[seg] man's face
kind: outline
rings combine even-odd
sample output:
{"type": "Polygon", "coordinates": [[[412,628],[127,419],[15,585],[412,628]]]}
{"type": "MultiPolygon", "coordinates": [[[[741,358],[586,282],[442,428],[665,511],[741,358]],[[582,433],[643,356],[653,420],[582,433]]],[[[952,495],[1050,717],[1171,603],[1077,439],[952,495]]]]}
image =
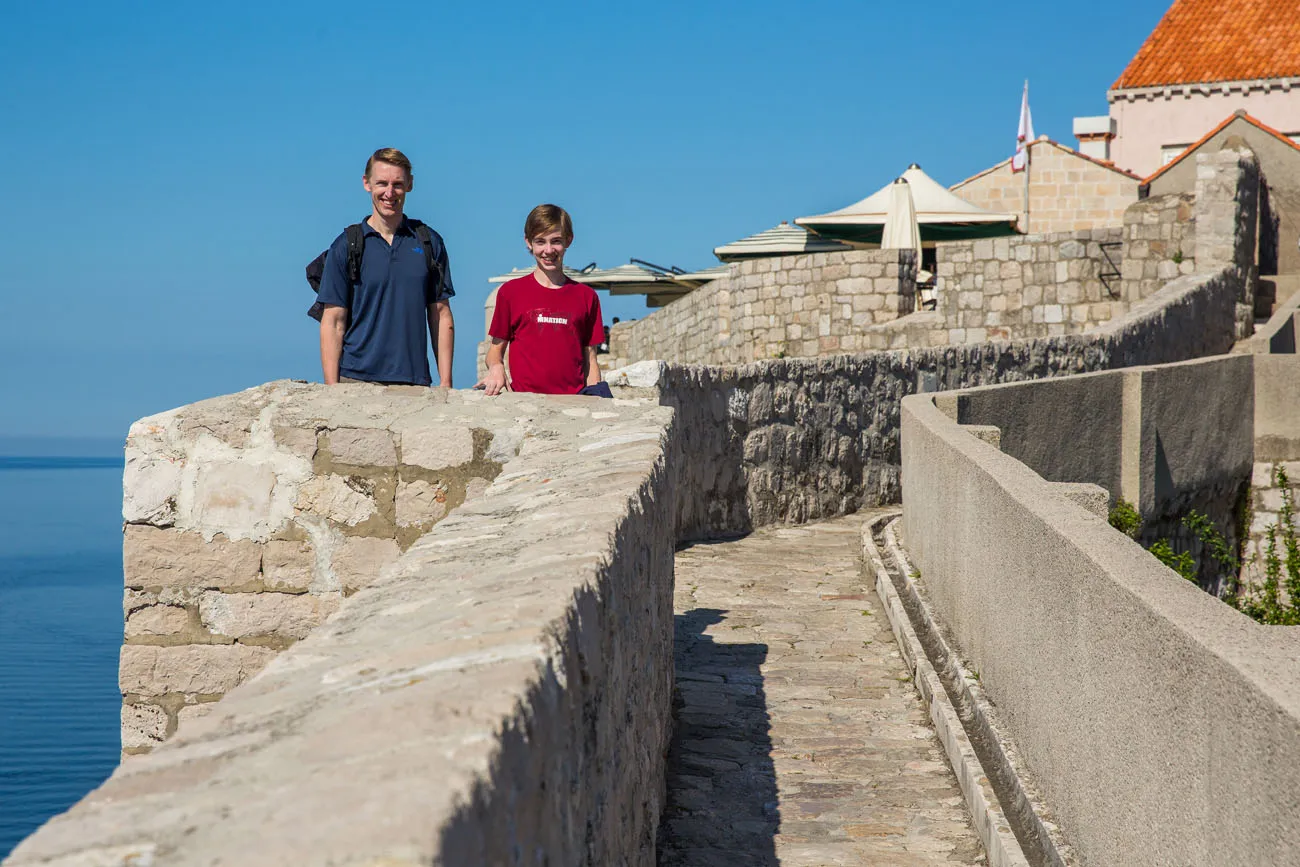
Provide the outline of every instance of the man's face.
{"type": "Polygon", "coordinates": [[[561,230],[550,231],[525,240],[529,250],[541,268],[548,271],[555,270],[563,267],[564,254],[572,239],[566,240],[561,230]]]}
{"type": "Polygon", "coordinates": [[[374,211],[382,217],[400,217],[403,213],[405,197],[411,186],[410,179],[402,168],[388,163],[376,161],[372,164],[369,176],[363,179],[363,185],[367,192],[371,195],[374,211]]]}

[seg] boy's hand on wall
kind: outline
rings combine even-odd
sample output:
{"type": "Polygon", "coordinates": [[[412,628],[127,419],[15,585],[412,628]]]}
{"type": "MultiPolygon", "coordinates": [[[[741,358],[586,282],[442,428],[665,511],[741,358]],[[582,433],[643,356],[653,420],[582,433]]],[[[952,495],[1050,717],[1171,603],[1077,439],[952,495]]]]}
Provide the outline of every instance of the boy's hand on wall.
{"type": "Polygon", "coordinates": [[[489,396],[494,396],[506,390],[506,377],[504,364],[496,364],[489,366],[487,374],[475,385],[475,389],[484,389],[489,396]]]}

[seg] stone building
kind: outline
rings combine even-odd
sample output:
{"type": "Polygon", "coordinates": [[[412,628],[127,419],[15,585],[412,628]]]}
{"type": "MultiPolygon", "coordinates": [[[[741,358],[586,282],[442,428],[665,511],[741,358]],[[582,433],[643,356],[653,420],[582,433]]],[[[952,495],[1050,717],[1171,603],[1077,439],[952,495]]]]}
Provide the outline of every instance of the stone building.
{"type": "Polygon", "coordinates": [[[1025,222],[1025,174],[1011,171],[1011,157],[952,186],[950,190],[971,203],[986,209],[1021,214],[1021,230],[1042,233],[1065,232],[1121,225],[1126,208],[1137,200],[1140,178],[1109,163],[1093,158],[1042,136],[1030,144],[1029,193],[1029,215],[1025,222]]]}
{"type": "Polygon", "coordinates": [[[1240,109],[1212,129],[1202,138],[1146,179],[1143,185],[1146,194],[1153,197],[1192,192],[1196,182],[1196,154],[1216,152],[1228,144],[1229,139],[1236,139],[1248,146],[1258,159],[1264,185],[1261,212],[1259,263],[1260,275],[1280,277],[1277,300],[1281,301],[1298,287],[1291,285],[1300,273],[1300,144],[1240,109]]]}
{"type": "Polygon", "coordinates": [[[1146,176],[1172,160],[1239,108],[1291,138],[1300,137],[1300,19],[1294,0],[1176,0],[1107,93],[1109,117],[1076,119],[1076,130],[1088,154],[1113,161],[1122,168],[1146,176]]]}

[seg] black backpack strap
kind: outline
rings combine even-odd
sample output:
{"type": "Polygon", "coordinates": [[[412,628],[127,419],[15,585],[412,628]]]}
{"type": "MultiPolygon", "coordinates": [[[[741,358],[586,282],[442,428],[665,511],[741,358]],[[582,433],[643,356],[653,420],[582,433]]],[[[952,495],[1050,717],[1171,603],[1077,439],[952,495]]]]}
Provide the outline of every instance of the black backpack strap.
{"type": "Polygon", "coordinates": [[[410,219],[409,223],[424,250],[428,272],[434,281],[434,300],[444,300],[446,259],[445,247],[440,236],[420,220],[410,219]]]}
{"type": "Polygon", "coordinates": [[[347,272],[349,284],[348,297],[348,307],[351,312],[353,293],[361,278],[361,266],[365,243],[363,223],[348,225],[345,230],[347,250],[347,272]]]}

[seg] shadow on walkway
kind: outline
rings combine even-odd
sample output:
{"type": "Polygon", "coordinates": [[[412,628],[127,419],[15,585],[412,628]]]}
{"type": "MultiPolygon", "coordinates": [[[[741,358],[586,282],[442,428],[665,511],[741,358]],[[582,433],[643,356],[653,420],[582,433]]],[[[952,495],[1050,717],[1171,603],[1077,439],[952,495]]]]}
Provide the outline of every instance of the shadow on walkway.
{"type": "Polygon", "coordinates": [[[776,867],[775,838],[780,822],[769,718],[760,667],[767,657],[767,644],[718,642],[704,632],[709,627],[725,623],[726,610],[699,608],[675,616],[674,652],[676,671],[674,702],[675,729],[668,762],[667,800],[659,832],[659,867],[776,867]]]}

